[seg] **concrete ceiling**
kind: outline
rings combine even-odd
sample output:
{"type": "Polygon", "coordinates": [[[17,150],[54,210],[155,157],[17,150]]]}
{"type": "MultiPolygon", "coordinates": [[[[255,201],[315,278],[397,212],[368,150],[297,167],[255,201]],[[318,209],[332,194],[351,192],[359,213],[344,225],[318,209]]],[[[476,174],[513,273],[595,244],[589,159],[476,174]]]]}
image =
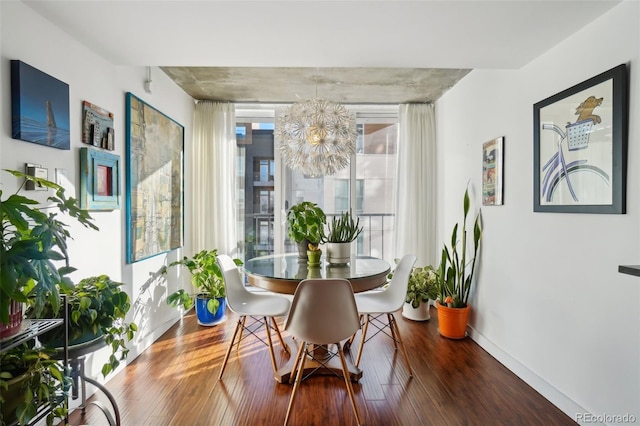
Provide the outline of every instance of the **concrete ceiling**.
{"type": "Polygon", "coordinates": [[[166,74],[195,99],[229,100],[252,103],[284,103],[297,101],[316,96],[327,98],[335,102],[354,104],[423,102],[437,99],[471,70],[458,70],[397,68],[271,68],[179,67],[161,67],[166,74]]]}
{"type": "Polygon", "coordinates": [[[316,95],[344,103],[396,103],[434,101],[473,69],[519,69],[617,4],[622,0],[425,0],[421,1],[379,0],[332,1],[294,0],[283,1],[151,0],[39,0],[21,0],[28,6],[114,65],[159,67],[194,99],[211,99],[241,102],[292,102],[316,95]]]}

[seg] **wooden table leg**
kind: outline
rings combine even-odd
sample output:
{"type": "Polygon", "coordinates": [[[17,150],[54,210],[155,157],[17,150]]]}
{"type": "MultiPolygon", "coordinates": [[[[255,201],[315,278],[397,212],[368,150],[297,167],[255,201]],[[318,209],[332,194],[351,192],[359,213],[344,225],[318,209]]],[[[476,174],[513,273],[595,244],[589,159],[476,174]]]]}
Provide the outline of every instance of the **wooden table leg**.
{"type": "MultiPolygon", "coordinates": [[[[315,368],[321,367],[313,374],[330,375],[336,374],[340,377],[343,377],[342,368],[338,354],[328,361],[327,366],[321,366],[321,364],[312,358],[307,356],[304,367],[304,375],[311,373],[315,368]]],[[[292,382],[291,372],[295,359],[295,355],[299,348],[299,342],[295,339],[289,339],[288,344],[291,356],[287,362],[281,367],[277,371],[274,376],[276,381],[284,384],[292,382]]],[[[358,382],[362,377],[362,370],[355,366],[352,361],[350,356],[345,357],[351,381],[358,382]]],[[[328,351],[336,352],[336,348],[331,345],[327,347],[319,344],[314,351],[314,356],[321,361],[331,356],[328,351]]]]}

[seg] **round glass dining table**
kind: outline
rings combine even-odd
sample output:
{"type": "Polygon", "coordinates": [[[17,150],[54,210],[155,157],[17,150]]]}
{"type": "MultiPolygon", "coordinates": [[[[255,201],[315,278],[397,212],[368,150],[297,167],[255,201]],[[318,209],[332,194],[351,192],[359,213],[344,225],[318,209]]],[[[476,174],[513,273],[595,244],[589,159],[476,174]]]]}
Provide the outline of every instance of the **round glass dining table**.
{"type": "Polygon", "coordinates": [[[288,253],[263,256],[250,259],[244,263],[243,268],[250,284],[271,291],[283,294],[294,294],[297,286],[301,280],[309,278],[343,278],[349,280],[355,293],[370,290],[385,285],[390,269],[389,263],[382,259],[368,256],[352,256],[350,262],[345,265],[331,265],[322,257],[319,266],[308,266],[306,259],[299,259],[298,253],[288,253]]]}
{"type": "MultiPolygon", "coordinates": [[[[367,256],[352,256],[350,262],[345,265],[330,265],[323,256],[319,266],[309,266],[306,259],[299,259],[297,253],[290,253],[256,257],[245,262],[243,268],[250,284],[274,292],[284,294],[294,294],[299,281],[309,278],[343,278],[349,280],[355,293],[374,289],[385,284],[390,270],[390,264],[383,259],[367,256]]],[[[332,358],[325,364],[320,364],[312,359],[305,360],[304,374],[335,374],[342,377],[342,367],[339,363],[337,358],[332,358]]],[[[279,383],[288,383],[292,380],[293,362],[296,357],[291,356],[286,363],[275,372],[274,377],[279,383]]],[[[347,369],[351,380],[356,382],[361,378],[363,373],[361,369],[353,364],[349,356],[346,360],[347,369]]],[[[331,358],[325,355],[336,352],[331,349],[331,345],[318,345],[314,351],[316,359],[331,358]]],[[[299,342],[290,339],[289,346],[292,354],[297,353],[299,342]]]]}

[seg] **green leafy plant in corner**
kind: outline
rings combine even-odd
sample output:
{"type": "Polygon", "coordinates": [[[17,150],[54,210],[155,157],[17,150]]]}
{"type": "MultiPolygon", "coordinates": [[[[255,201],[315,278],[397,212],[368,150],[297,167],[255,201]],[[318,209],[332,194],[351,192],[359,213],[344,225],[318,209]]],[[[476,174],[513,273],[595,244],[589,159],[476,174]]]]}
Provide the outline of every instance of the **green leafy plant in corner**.
{"type": "MultiPolygon", "coordinates": [[[[211,250],[203,250],[190,257],[185,256],[180,260],[175,261],[164,267],[160,272],[167,275],[169,268],[176,266],[183,266],[192,274],[191,283],[197,292],[195,294],[187,292],[183,289],[178,290],[167,297],[167,303],[172,306],[176,307],[181,306],[185,309],[190,309],[195,304],[195,297],[201,294],[211,298],[207,303],[207,308],[212,314],[217,311],[219,304],[217,298],[221,298],[226,296],[223,274],[216,260],[217,253],[217,249],[211,250]]],[[[233,259],[236,265],[242,265],[242,261],[238,259],[233,259]]]]}
{"type": "Polygon", "coordinates": [[[421,267],[414,267],[409,278],[405,302],[411,304],[413,308],[418,308],[421,303],[425,303],[430,300],[435,300],[438,295],[438,280],[437,273],[431,265],[421,267]]]}
{"type": "MultiPolygon", "coordinates": [[[[425,303],[430,300],[435,300],[438,296],[438,278],[437,273],[431,265],[421,267],[413,267],[409,277],[406,295],[405,298],[405,302],[411,304],[413,308],[418,308],[421,303],[425,303]]],[[[387,276],[390,280],[393,276],[393,271],[387,276]]],[[[399,261],[399,259],[394,259],[396,265],[399,261]]]]}
{"type": "Polygon", "coordinates": [[[464,194],[463,207],[464,216],[462,224],[461,241],[458,240],[459,223],[455,225],[452,232],[450,246],[444,245],[438,272],[439,302],[450,307],[459,308],[466,308],[473,279],[480,241],[482,236],[482,231],[480,223],[480,212],[476,215],[473,226],[473,254],[469,259],[467,251],[467,219],[470,208],[470,200],[467,187],[464,194]]]}
{"type": "Polygon", "coordinates": [[[354,241],[363,230],[363,227],[359,227],[360,218],[354,219],[350,211],[347,211],[338,216],[333,218],[328,224],[326,234],[323,234],[322,238],[322,242],[341,243],[346,243],[354,241]]]}

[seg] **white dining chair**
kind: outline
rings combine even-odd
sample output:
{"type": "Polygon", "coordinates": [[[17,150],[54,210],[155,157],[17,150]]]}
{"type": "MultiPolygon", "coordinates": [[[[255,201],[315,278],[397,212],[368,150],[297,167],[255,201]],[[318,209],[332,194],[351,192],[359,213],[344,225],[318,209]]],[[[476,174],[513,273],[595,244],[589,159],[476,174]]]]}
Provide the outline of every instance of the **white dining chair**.
{"type": "Polygon", "coordinates": [[[350,282],[345,279],[305,279],[298,284],[285,328],[293,337],[299,340],[299,349],[294,362],[292,377],[296,373],[293,388],[288,406],[284,424],[287,425],[296,395],[304,374],[306,357],[313,358],[320,364],[329,361],[314,358],[314,347],[318,345],[335,345],[337,353],[341,361],[342,373],[347,389],[348,394],[358,425],[362,424],[356,405],[350,375],[343,350],[340,342],[356,333],[360,326],[360,321],[350,282]]]}
{"type": "Polygon", "coordinates": [[[387,287],[383,290],[374,290],[355,294],[355,299],[358,311],[363,321],[362,328],[362,335],[355,364],[358,368],[365,343],[381,332],[392,339],[396,350],[399,346],[408,368],[410,378],[414,374],[410,364],[405,346],[395,319],[394,313],[403,307],[405,299],[410,275],[417,256],[406,254],[399,262],[387,287]],[[367,337],[369,325],[375,326],[376,330],[371,336],[367,337]]]}
{"type": "Polygon", "coordinates": [[[284,342],[276,321],[275,317],[283,317],[287,315],[292,303],[285,297],[272,294],[264,294],[248,291],[242,282],[239,269],[233,260],[228,255],[220,254],[216,258],[223,275],[226,293],[227,303],[229,309],[239,315],[232,338],[230,342],[221,367],[218,379],[221,380],[233,346],[237,344],[239,349],[240,342],[243,338],[243,330],[255,336],[268,346],[272,365],[274,373],[278,371],[271,336],[271,328],[273,328],[284,350],[288,352],[288,347],[284,342]],[[266,331],[267,343],[257,335],[257,331],[263,325],[266,331]],[[250,324],[246,324],[247,316],[252,320],[250,324]]]}

